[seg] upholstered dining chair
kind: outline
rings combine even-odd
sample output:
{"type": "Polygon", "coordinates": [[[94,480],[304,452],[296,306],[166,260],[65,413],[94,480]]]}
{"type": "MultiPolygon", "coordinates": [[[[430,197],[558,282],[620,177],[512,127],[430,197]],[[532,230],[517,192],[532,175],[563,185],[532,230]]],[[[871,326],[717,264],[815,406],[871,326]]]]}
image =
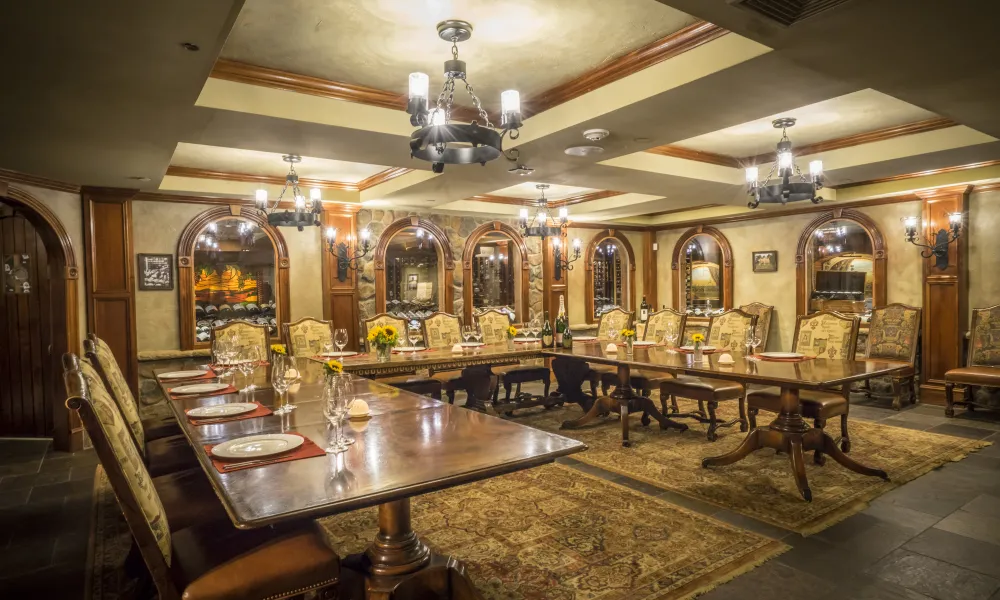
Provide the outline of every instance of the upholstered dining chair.
{"type": "MultiPolygon", "coordinates": [[[[461,321],[457,315],[441,312],[434,312],[423,320],[423,330],[426,347],[431,350],[447,349],[463,341],[461,333],[461,321]]],[[[462,370],[453,369],[444,371],[432,372],[430,377],[442,383],[443,393],[447,396],[449,403],[454,403],[455,393],[462,388],[462,370]]]]}
{"type": "Polygon", "coordinates": [[[403,318],[387,313],[380,313],[368,319],[363,320],[364,330],[366,340],[368,334],[374,327],[390,325],[396,328],[401,336],[405,335],[407,326],[407,321],[403,318]]]}
{"type": "MultiPolygon", "coordinates": [[[[443,384],[439,381],[413,371],[399,375],[378,378],[379,382],[401,389],[440,400],[442,398],[443,384]]],[[[371,318],[363,320],[363,325],[366,339],[369,332],[376,326],[392,326],[396,328],[404,345],[408,322],[405,319],[388,313],[380,313],[371,318]]]]}
{"type": "MultiPolygon", "coordinates": [[[[662,341],[667,331],[672,328],[678,337],[674,345],[680,345],[681,335],[685,327],[687,315],[669,308],[665,308],[657,312],[650,314],[647,320],[645,334],[641,339],[658,343],[662,341]]],[[[640,390],[641,395],[649,397],[653,389],[658,389],[659,383],[673,376],[666,373],[633,369],[631,373],[631,386],[635,389],[640,390]]],[[[617,374],[614,378],[617,382],[617,374]]]]}
{"type": "MultiPolygon", "coordinates": [[[[550,369],[541,361],[536,361],[542,364],[517,364],[493,366],[492,371],[499,379],[498,385],[494,387],[494,401],[498,400],[500,385],[505,389],[505,401],[510,401],[512,389],[515,389],[515,396],[521,396],[521,384],[536,381],[540,382],[544,388],[543,396],[548,396],[550,384],[550,369]]],[[[508,329],[511,325],[510,316],[496,309],[487,309],[476,314],[476,318],[483,335],[484,342],[488,344],[506,344],[508,337],[508,329]]]]}
{"type": "MultiPolygon", "coordinates": [[[[869,327],[865,358],[904,362],[909,363],[909,368],[891,376],[893,400],[893,408],[899,411],[901,407],[902,389],[904,381],[908,384],[911,404],[916,403],[915,363],[921,324],[921,308],[896,303],[877,308],[872,311],[869,327]]],[[[870,380],[866,380],[866,395],[871,396],[870,380]]]]}
{"type": "Polygon", "coordinates": [[[298,357],[311,357],[319,355],[323,352],[325,346],[333,346],[333,322],[321,320],[310,317],[305,317],[297,321],[282,324],[283,337],[289,354],[298,357]]]}
{"type": "Polygon", "coordinates": [[[946,408],[945,413],[947,417],[955,417],[954,406],[959,405],[965,406],[967,410],[972,411],[977,407],[972,398],[972,388],[985,386],[992,387],[1000,387],[1000,304],[988,307],[973,309],[969,346],[966,366],[950,370],[945,373],[946,408]],[[964,385],[962,400],[954,400],[954,385],[964,385]]]}
{"type": "Polygon", "coordinates": [[[150,438],[147,433],[147,424],[140,417],[138,406],[109,348],[102,340],[91,334],[90,339],[83,340],[86,360],[80,362],[80,370],[95,381],[111,396],[128,427],[130,438],[140,455],[144,458],[149,469],[153,476],[163,475],[180,471],[198,466],[197,460],[184,436],[179,433],[168,435],[166,429],[161,426],[150,427],[160,437],[150,438]]]}
{"type": "Polygon", "coordinates": [[[171,527],[166,510],[150,474],[131,439],[120,412],[94,372],[88,373],[76,356],[68,354],[64,358],[64,380],[68,394],[67,407],[78,412],[124,514],[160,598],[164,600],[239,598],[282,598],[316,590],[322,597],[331,598],[339,580],[339,557],[328,547],[314,524],[310,523],[294,529],[239,531],[229,521],[204,523],[185,528],[171,527]]]}
{"type": "MultiPolygon", "coordinates": [[[[599,318],[596,337],[602,345],[610,339],[619,339],[618,332],[629,325],[632,319],[632,313],[616,307],[601,314],[599,318]]],[[[607,395],[609,387],[617,384],[617,368],[613,366],[595,363],[588,363],[591,369],[590,377],[592,393],[596,396],[597,385],[600,384],[603,395],[607,395]]]]}
{"type": "MultiPolygon", "coordinates": [[[[834,359],[854,359],[860,322],[859,317],[844,315],[830,310],[797,317],[792,351],[815,357],[834,359]]],[[[814,426],[824,429],[828,419],[841,416],[841,449],[845,452],[851,451],[848,425],[850,385],[845,385],[838,389],[824,390],[799,390],[803,418],[814,419],[814,426]]],[[[779,413],[781,408],[780,389],[774,386],[762,389],[751,389],[746,393],[748,411],[751,429],[756,427],[756,416],[760,410],[779,413]]],[[[815,462],[820,465],[823,461],[822,453],[817,450],[814,455],[815,462]]]]}
{"type": "MultiPolygon", "coordinates": [[[[215,339],[228,339],[235,342],[239,348],[257,347],[261,348],[264,355],[264,360],[270,360],[270,335],[268,325],[256,324],[240,320],[234,320],[217,327],[213,327],[211,331],[211,340],[214,344],[215,339]]],[[[213,361],[218,359],[213,356],[213,361]]]]}
{"type": "Polygon", "coordinates": [[[764,304],[759,302],[754,302],[740,306],[739,309],[746,313],[757,315],[757,322],[755,328],[755,334],[761,341],[759,346],[762,350],[766,350],[774,310],[773,306],[764,304]]]}
{"type": "MultiPolygon", "coordinates": [[[[717,430],[739,424],[741,431],[746,431],[748,427],[744,387],[736,382],[682,375],[674,378],[665,378],[660,381],[660,397],[661,405],[666,414],[666,398],[671,398],[672,417],[693,418],[708,425],[707,439],[714,442],[717,438],[717,430]],[[716,410],[720,401],[738,400],[739,416],[727,422],[716,417],[716,410]],[[693,413],[679,413],[676,397],[686,398],[698,401],[698,411],[693,413]],[[707,406],[707,417],[704,411],[707,406]]],[[[747,313],[739,309],[732,309],[710,317],[706,345],[715,347],[718,352],[729,351],[745,352],[744,343],[747,329],[756,325],[757,315],[747,313]]]]}

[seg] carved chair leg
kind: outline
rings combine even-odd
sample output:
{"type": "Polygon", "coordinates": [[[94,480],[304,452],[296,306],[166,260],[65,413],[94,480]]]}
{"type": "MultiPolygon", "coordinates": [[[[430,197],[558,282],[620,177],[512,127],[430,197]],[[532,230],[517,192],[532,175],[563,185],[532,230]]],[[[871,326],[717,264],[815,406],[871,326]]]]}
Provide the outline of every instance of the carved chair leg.
{"type": "Polygon", "coordinates": [[[851,449],[851,444],[848,427],[848,419],[849,413],[846,411],[841,417],[841,450],[845,453],[849,453],[851,449]]]}
{"type": "Polygon", "coordinates": [[[863,389],[866,399],[870,399],[871,397],[871,387],[870,380],[865,380],[863,384],[863,389]]]}
{"type": "MultiPolygon", "coordinates": [[[[719,423],[716,417],[716,410],[718,403],[714,401],[707,402],[708,408],[708,412],[709,426],[707,436],[708,441],[716,441],[717,437],[716,431],[718,428],[719,423]]],[[[700,400],[698,404],[702,404],[700,400]]]]}
{"type": "Polygon", "coordinates": [[[543,394],[544,398],[549,396],[550,382],[550,377],[546,376],[542,381],[544,390],[543,394]]]}
{"type": "Polygon", "coordinates": [[[453,389],[449,389],[446,391],[446,395],[448,399],[448,403],[453,405],[455,401],[455,390],[453,389]]]}
{"type": "MultiPolygon", "coordinates": [[[[509,381],[503,381],[503,386],[505,393],[505,401],[510,401],[512,385],[509,381]]],[[[497,391],[499,394],[499,386],[497,391]]]]}
{"type": "Polygon", "coordinates": [[[747,417],[746,405],[747,403],[745,391],[740,397],[738,402],[740,430],[742,432],[747,432],[749,428],[749,423],[747,417]]]}
{"type": "Polygon", "coordinates": [[[901,410],[902,380],[898,377],[892,377],[892,391],[893,397],[892,408],[897,411],[901,410]]]}
{"type": "Polygon", "coordinates": [[[946,382],[945,387],[946,405],[945,416],[950,418],[955,416],[954,405],[954,383],[946,382]]]}
{"type": "Polygon", "coordinates": [[[703,418],[707,418],[706,413],[704,402],[705,401],[699,400],[698,403],[698,412],[703,418]]]}
{"type": "Polygon", "coordinates": [[[591,378],[590,381],[591,395],[595,398],[597,398],[598,394],[597,393],[597,381],[593,378],[591,378]]]}
{"type": "Polygon", "coordinates": [[[748,407],[748,418],[750,429],[752,430],[757,428],[757,424],[756,417],[759,409],[752,407],[748,407]]]}
{"type": "MultiPolygon", "coordinates": [[[[814,452],[814,463],[818,465],[824,465],[826,461],[821,449],[817,448],[814,452]]],[[[816,418],[814,421],[814,427],[821,430],[824,430],[826,423],[826,419],[816,418]]]]}
{"type": "Polygon", "coordinates": [[[671,408],[673,413],[680,413],[679,408],[675,394],[670,396],[671,404],[671,408]]]}
{"type": "Polygon", "coordinates": [[[520,397],[521,393],[521,382],[516,383],[516,387],[515,396],[520,397]]]}
{"type": "Polygon", "coordinates": [[[911,405],[917,403],[917,394],[915,382],[916,376],[914,375],[909,378],[910,400],[911,405]]]}

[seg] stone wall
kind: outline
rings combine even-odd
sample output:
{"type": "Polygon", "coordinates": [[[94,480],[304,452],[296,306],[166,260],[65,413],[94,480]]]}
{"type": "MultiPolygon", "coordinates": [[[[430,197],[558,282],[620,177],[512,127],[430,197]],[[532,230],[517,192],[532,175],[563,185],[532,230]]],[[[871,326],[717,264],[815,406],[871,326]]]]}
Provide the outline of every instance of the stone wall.
{"type": "MultiPolygon", "coordinates": [[[[455,262],[453,296],[455,314],[461,315],[464,311],[462,257],[467,237],[481,224],[498,220],[517,228],[516,220],[436,214],[427,215],[414,212],[370,209],[363,209],[358,213],[357,224],[359,231],[367,227],[370,231],[372,248],[376,247],[379,239],[386,227],[398,219],[415,215],[435,223],[446,233],[455,262]]],[[[529,307],[532,314],[542,312],[543,283],[541,243],[539,238],[526,238],[525,243],[528,250],[529,278],[529,307]]],[[[376,314],[375,305],[375,282],[374,259],[373,253],[363,260],[359,285],[360,311],[361,319],[366,319],[376,314]]]]}

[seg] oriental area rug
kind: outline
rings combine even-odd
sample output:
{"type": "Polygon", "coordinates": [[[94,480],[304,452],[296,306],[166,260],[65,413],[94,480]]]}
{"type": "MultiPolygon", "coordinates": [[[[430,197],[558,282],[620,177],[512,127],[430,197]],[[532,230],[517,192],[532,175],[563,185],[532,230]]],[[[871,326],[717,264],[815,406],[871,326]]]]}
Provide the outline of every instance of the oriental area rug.
{"type": "MultiPolygon", "coordinates": [[[[482,596],[489,600],[581,599],[600,600],[663,600],[691,598],[749,570],[789,548],[784,544],[565,466],[549,465],[417,497],[412,504],[414,528],[433,549],[463,561],[482,596]]],[[[134,583],[124,579],[120,569],[129,547],[128,531],[102,470],[95,480],[94,540],[87,597],[96,600],[118,600],[126,597],[134,583]]],[[[372,507],[319,520],[332,546],[341,556],[364,550],[376,533],[378,512],[372,507]]]]}
{"type": "MultiPolygon", "coordinates": [[[[812,502],[805,502],[799,494],[792,473],[788,456],[766,448],[737,463],[723,467],[701,468],[702,458],[724,454],[736,448],[745,436],[737,426],[718,430],[719,436],[715,443],[706,440],[707,426],[690,419],[682,420],[691,427],[687,432],[661,431],[654,420],[651,427],[641,426],[639,413],[632,415],[630,421],[631,448],[622,448],[620,422],[616,416],[610,416],[580,429],[558,430],[563,420],[579,418],[582,410],[574,404],[560,409],[533,413],[514,420],[540,429],[559,433],[586,443],[590,449],[572,456],[576,460],[745,515],[805,535],[816,533],[864,509],[869,501],[950,461],[957,461],[990,443],[851,419],[849,429],[852,446],[850,456],[863,464],[883,469],[889,474],[890,482],[854,473],[844,468],[828,457],[824,466],[815,465],[811,455],[806,457],[806,471],[813,497],[812,502]]],[[[728,420],[736,416],[736,401],[719,404],[718,417],[728,420]]],[[[836,438],[840,430],[839,419],[831,419],[826,429],[836,438]]],[[[694,402],[679,399],[681,412],[692,412],[697,408],[694,402]]],[[[757,417],[758,425],[766,426],[775,416],[762,411],[757,417]]]]}

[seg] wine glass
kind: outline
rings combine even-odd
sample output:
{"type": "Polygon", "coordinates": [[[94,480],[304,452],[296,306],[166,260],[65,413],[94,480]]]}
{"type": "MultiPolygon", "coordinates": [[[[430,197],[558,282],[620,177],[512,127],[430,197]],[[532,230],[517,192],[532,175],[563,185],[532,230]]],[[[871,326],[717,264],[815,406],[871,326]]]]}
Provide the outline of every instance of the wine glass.
{"type": "Polygon", "coordinates": [[[464,325],[462,328],[461,334],[466,343],[468,343],[472,337],[473,333],[473,328],[469,325],[464,325]]]}
{"type": "Polygon", "coordinates": [[[333,380],[326,388],[324,392],[324,414],[332,428],[334,433],[333,439],[325,450],[327,453],[338,454],[346,451],[349,445],[355,442],[351,439],[342,438],[342,423],[354,401],[352,388],[348,388],[345,382],[338,377],[333,380]]]}
{"type": "Polygon", "coordinates": [[[334,350],[334,344],[330,341],[324,341],[322,344],[322,352],[321,357],[325,358],[333,356],[334,350]]]}
{"type": "Polygon", "coordinates": [[[754,330],[752,340],[752,350],[756,355],[756,350],[758,346],[762,343],[762,339],[758,333],[754,330]]]}
{"type": "Polygon", "coordinates": [[[744,344],[746,348],[746,353],[748,356],[753,354],[753,340],[755,336],[754,328],[752,326],[748,325],[745,330],[744,344]]]}
{"type": "MultiPolygon", "coordinates": [[[[300,381],[301,377],[301,372],[299,368],[299,362],[297,358],[293,356],[284,356],[282,361],[283,365],[283,378],[289,387],[300,381]]],[[[286,396],[286,402],[284,405],[285,411],[291,411],[297,409],[297,406],[289,402],[286,396]]]]}
{"type": "Polygon", "coordinates": [[[347,330],[343,328],[339,328],[334,331],[334,335],[333,339],[339,353],[343,353],[343,349],[348,343],[349,339],[347,330]]]}
{"type": "Polygon", "coordinates": [[[406,330],[407,338],[410,348],[416,348],[417,344],[422,341],[420,327],[419,323],[415,321],[411,321],[406,330]]]}
{"type": "Polygon", "coordinates": [[[665,345],[670,348],[675,348],[677,341],[679,337],[679,332],[676,326],[672,322],[666,326],[663,338],[665,345]]]}
{"type": "Polygon", "coordinates": [[[478,323],[472,327],[472,340],[478,344],[482,343],[483,333],[480,325],[478,323]]]}
{"type": "Polygon", "coordinates": [[[239,349],[236,367],[243,376],[243,387],[240,391],[241,396],[245,395],[248,401],[252,401],[252,395],[255,388],[251,382],[251,377],[255,369],[255,364],[259,357],[259,352],[255,346],[249,346],[239,349]]]}
{"type": "Polygon", "coordinates": [[[286,377],[287,369],[284,356],[278,355],[273,358],[272,364],[271,385],[277,395],[276,402],[276,408],[274,414],[282,415],[291,411],[287,404],[287,393],[290,383],[286,377]]]}
{"type": "Polygon", "coordinates": [[[216,338],[213,342],[213,360],[222,380],[234,374],[234,361],[236,348],[226,338],[216,338]]]}

